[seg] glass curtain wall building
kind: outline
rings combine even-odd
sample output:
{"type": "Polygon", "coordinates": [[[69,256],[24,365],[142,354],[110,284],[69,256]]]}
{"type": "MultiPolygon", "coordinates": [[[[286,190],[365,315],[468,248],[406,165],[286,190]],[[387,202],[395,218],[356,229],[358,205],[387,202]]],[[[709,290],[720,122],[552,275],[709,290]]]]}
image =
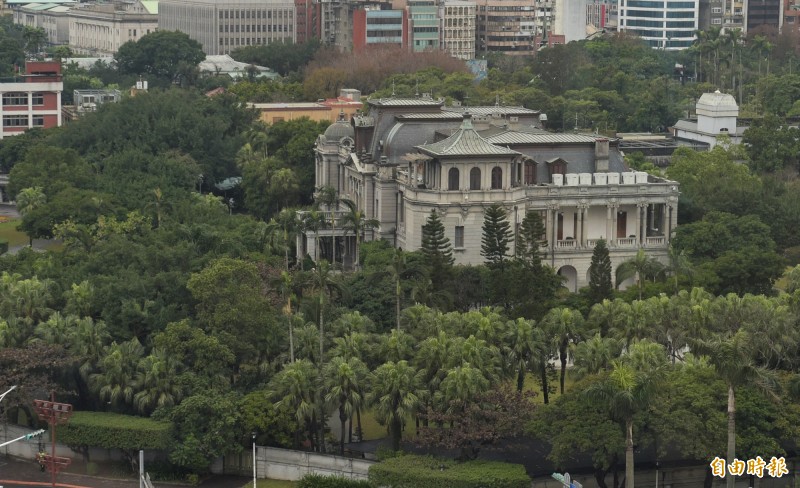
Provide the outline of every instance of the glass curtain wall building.
{"type": "Polygon", "coordinates": [[[699,0],[619,0],[619,30],[623,30],[641,37],[652,47],[657,49],[676,50],[686,49],[691,46],[695,39],[695,32],[698,28],[699,10],[699,0]]]}

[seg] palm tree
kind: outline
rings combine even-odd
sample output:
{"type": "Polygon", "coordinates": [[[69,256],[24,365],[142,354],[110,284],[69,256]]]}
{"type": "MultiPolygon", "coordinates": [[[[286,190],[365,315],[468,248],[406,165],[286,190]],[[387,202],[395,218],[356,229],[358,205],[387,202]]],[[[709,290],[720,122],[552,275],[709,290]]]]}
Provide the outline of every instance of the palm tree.
{"type": "MultiPolygon", "coordinates": [[[[319,443],[323,442],[323,437],[317,431],[317,416],[319,400],[317,396],[318,370],[310,360],[302,359],[293,363],[287,364],[272,380],[269,387],[270,397],[277,399],[274,406],[279,409],[285,406],[294,412],[299,426],[306,426],[312,443],[312,450],[314,445],[314,436],[317,435],[319,443]]],[[[299,429],[295,435],[295,445],[299,446],[299,429]]]]}
{"type": "MultiPolygon", "coordinates": [[[[727,406],[728,424],[727,459],[734,459],[736,455],[736,430],[735,426],[736,408],[736,389],[746,385],[757,385],[762,391],[772,394],[777,386],[777,381],[771,371],[758,365],[754,359],[757,353],[754,347],[754,337],[744,329],[740,329],[731,335],[720,334],[708,340],[698,340],[693,342],[692,349],[697,353],[706,356],[709,364],[713,366],[720,378],[724,380],[728,389],[728,401],[727,406]]],[[[729,473],[726,479],[727,488],[733,488],[735,484],[735,476],[729,473]]]]}
{"type": "Polygon", "coordinates": [[[625,488],[634,488],[634,464],[633,419],[636,413],[647,409],[655,397],[664,378],[667,362],[662,345],[646,341],[635,344],[622,358],[612,361],[611,369],[601,381],[590,386],[584,393],[587,399],[604,406],[612,416],[624,424],[626,436],[625,463],[625,488]]]}
{"type": "Polygon", "coordinates": [[[318,262],[319,250],[319,231],[325,227],[326,223],[324,216],[315,210],[312,209],[306,212],[303,216],[302,226],[305,231],[309,231],[314,233],[315,246],[314,253],[314,263],[318,262]]]}
{"type": "Polygon", "coordinates": [[[427,394],[423,384],[423,372],[418,370],[405,361],[395,363],[390,361],[377,368],[370,377],[371,391],[368,397],[370,404],[374,405],[377,419],[383,425],[388,426],[392,439],[392,450],[399,451],[403,427],[407,417],[417,412],[427,394]]]}
{"type": "Polygon", "coordinates": [[[357,209],[355,204],[351,201],[347,199],[340,200],[348,209],[347,213],[342,218],[345,237],[350,229],[354,234],[356,240],[354,262],[354,267],[357,271],[360,266],[360,245],[361,241],[364,237],[366,230],[373,229],[379,226],[379,221],[375,219],[367,219],[365,213],[357,209]]]}
{"type": "Polygon", "coordinates": [[[284,270],[276,281],[278,290],[285,302],[282,311],[287,320],[289,339],[290,362],[294,362],[295,358],[294,351],[293,314],[292,299],[295,298],[294,292],[296,286],[296,282],[292,274],[284,270]]]}
{"type": "Polygon", "coordinates": [[[441,384],[439,399],[443,407],[447,412],[456,414],[465,409],[468,403],[472,401],[479,393],[487,391],[490,387],[490,382],[480,369],[474,367],[467,362],[450,369],[447,373],[441,384]]]}
{"type": "Polygon", "coordinates": [[[691,262],[685,250],[681,250],[679,251],[670,244],[668,251],[668,264],[665,268],[665,271],[674,278],[675,294],[679,293],[679,274],[691,275],[693,271],[691,262]]]}
{"type": "MultiPolygon", "coordinates": [[[[29,214],[44,205],[47,199],[41,187],[33,187],[31,188],[26,188],[21,190],[16,197],[17,210],[24,219],[29,214]]],[[[33,236],[29,234],[29,246],[32,247],[33,236]]]]}
{"type": "Polygon", "coordinates": [[[724,41],[726,44],[730,45],[731,51],[730,69],[731,75],[731,89],[735,94],[735,79],[734,68],[736,51],[742,41],[743,38],[741,29],[727,29],[724,41]]]}
{"type": "Polygon", "coordinates": [[[532,320],[527,320],[520,318],[515,321],[509,322],[505,336],[506,349],[509,361],[512,367],[517,373],[517,391],[522,392],[524,385],[525,376],[533,360],[538,346],[537,341],[538,338],[535,332],[535,322],[532,320]]]}
{"type": "Polygon", "coordinates": [[[149,415],[155,408],[173,406],[180,402],[183,396],[183,387],[175,379],[178,374],[181,364],[176,357],[159,348],[154,348],[149,356],[145,357],[139,362],[138,371],[135,381],[138,391],[133,398],[134,406],[140,414],[149,415]]]}
{"type": "Polygon", "coordinates": [[[560,384],[560,393],[564,395],[566,365],[568,360],[569,348],[570,343],[579,341],[583,332],[584,322],[582,315],[578,311],[567,308],[554,308],[543,318],[543,323],[548,334],[552,339],[559,353],[559,358],[561,363],[560,384]]]}
{"type": "Polygon", "coordinates": [[[341,200],[336,189],[330,186],[324,186],[320,188],[315,196],[315,201],[317,208],[324,206],[327,210],[329,215],[328,220],[332,230],[331,261],[334,266],[336,265],[336,252],[337,248],[336,243],[336,218],[335,213],[338,209],[339,204],[341,200]]]}
{"type": "Polygon", "coordinates": [[[403,280],[416,278],[425,274],[420,263],[408,259],[408,254],[401,249],[395,247],[391,262],[382,270],[378,271],[372,275],[371,279],[381,278],[387,276],[394,282],[395,288],[395,304],[396,326],[397,330],[400,330],[401,320],[401,306],[403,290],[402,285],[403,280]]]}
{"type": "Polygon", "coordinates": [[[608,336],[611,331],[628,328],[626,324],[631,320],[631,309],[629,304],[623,300],[619,299],[610,300],[604,299],[603,301],[592,306],[589,315],[588,321],[591,327],[596,328],[602,337],[608,336]]]}
{"type": "Polygon", "coordinates": [[[71,333],[70,346],[69,350],[72,355],[77,358],[80,363],[79,370],[81,377],[84,381],[88,381],[89,376],[96,368],[100,360],[103,356],[105,347],[110,341],[111,337],[104,321],[95,321],[90,317],[86,317],[77,321],[75,326],[71,333]]]}
{"type": "Polygon", "coordinates": [[[360,359],[353,357],[347,359],[339,357],[335,357],[325,365],[322,375],[322,386],[325,393],[325,403],[338,409],[340,424],[340,454],[344,455],[345,431],[347,420],[352,418],[352,414],[360,409],[364,402],[364,389],[368,371],[366,366],[360,359]]]}
{"type": "Polygon", "coordinates": [[[657,275],[663,267],[660,262],[646,255],[643,249],[639,249],[635,257],[625,261],[619,265],[616,271],[616,286],[618,287],[624,281],[630,278],[636,278],[639,290],[639,300],[642,300],[643,282],[647,277],[657,275]]]}
{"type": "Polygon", "coordinates": [[[437,335],[428,338],[418,344],[417,351],[414,360],[414,365],[423,372],[423,383],[431,395],[427,398],[433,397],[438,390],[447,370],[447,364],[451,361],[453,341],[444,331],[439,331],[437,335]]]}
{"type": "Polygon", "coordinates": [[[297,212],[293,209],[284,208],[279,212],[277,217],[275,220],[280,227],[283,233],[282,240],[282,246],[284,254],[284,270],[289,271],[289,250],[291,246],[291,242],[295,237],[299,229],[299,224],[297,216],[297,212]]]}
{"type": "Polygon", "coordinates": [[[144,349],[136,337],[129,341],[119,344],[113,342],[98,365],[99,372],[90,376],[90,386],[95,390],[102,401],[106,401],[118,408],[131,403],[136,392],[136,376],[138,363],[142,356],[144,349]]]}
{"type": "Polygon", "coordinates": [[[573,353],[574,363],[574,371],[577,377],[582,377],[598,373],[609,369],[615,359],[619,358],[623,348],[621,343],[617,340],[609,337],[603,337],[598,333],[593,337],[585,341],[574,345],[573,353]]]}
{"type": "Polygon", "coordinates": [[[60,345],[69,345],[70,341],[70,335],[77,321],[77,317],[73,315],[63,315],[56,310],[46,321],[42,321],[37,324],[34,330],[35,340],[43,342],[47,344],[60,345]]]}
{"type": "Polygon", "coordinates": [[[334,292],[343,295],[346,291],[339,275],[335,275],[329,263],[323,258],[312,271],[309,277],[309,284],[311,289],[317,296],[318,303],[319,337],[319,361],[322,362],[324,357],[324,313],[325,304],[330,301],[334,292]]]}

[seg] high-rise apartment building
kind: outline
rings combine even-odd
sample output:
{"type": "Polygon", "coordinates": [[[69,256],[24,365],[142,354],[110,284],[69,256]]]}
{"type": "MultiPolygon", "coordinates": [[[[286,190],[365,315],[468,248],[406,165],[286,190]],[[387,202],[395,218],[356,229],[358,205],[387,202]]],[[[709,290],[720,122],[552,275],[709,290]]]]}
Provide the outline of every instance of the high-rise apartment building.
{"type": "Polygon", "coordinates": [[[453,57],[464,60],[475,59],[476,49],[476,2],[464,0],[443,0],[439,6],[441,26],[440,31],[440,45],[442,49],[450,53],[453,57]]]}
{"type": "Polygon", "coordinates": [[[438,8],[435,0],[410,0],[407,7],[410,19],[410,37],[409,42],[413,51],[418,52],[429,50],[435,50],[439,48],[440,36],[439,27],[438,8]]]}
{"type": "Polygon", "coordinates": [[[283,41],[296,42],[296,22],[295,5],[293,0],[161,0],[159,10],[159,30],[177,30],[185,33],[201,44],[206,55],[227,54],[240,47],[266,44],[283,41]]]}
{"type": "Polygon", "coordinates": [[[408,46],[408,25],[407,10],[402,10],[365,8],[354,11],[353,16],[353,50],[357,52],[373,46],[395,46],[404,47],[408,46]]]}
{"type": "Polygon", "coordinates": [[[535,23],[536,9],[530,0],[477,0],[477,49],[481,52],[500,52],[510,55],[532,54],[535,50],[534,41],[536,28],[535,23]]]}
{"type": "Polygon", "coordinates": [[[781,29],[783,25],[783,8],[784,10],[783,0],[746,0],[746,29],[749,31],[764,26],[777,30],[781,29]]]}
{"type": "Polygon", "coordinates": [[[619,30],[638,35],[652,47],[657,49],[676,50],[686,49],[691,46],[695,39],[695,33],[699,26],[699,0],[619,0],[619,30]]]}

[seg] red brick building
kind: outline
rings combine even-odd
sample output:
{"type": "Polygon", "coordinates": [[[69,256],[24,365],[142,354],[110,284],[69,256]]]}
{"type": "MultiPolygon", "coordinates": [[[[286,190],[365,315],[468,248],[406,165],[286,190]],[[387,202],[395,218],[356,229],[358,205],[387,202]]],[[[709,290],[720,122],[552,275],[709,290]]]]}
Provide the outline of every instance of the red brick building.
{"type": "Polygon", "coordinates": [[[25,72],[12,79],[0,80],[0,115],[2,119],[2,130],[0,134],[0,139],[19,134],[30,128],[48,128],[62,125],[62,112],[61,94],[63,90],[63,85],[60,62],[40,62],[28,61],[25,67],[25,72]]]}

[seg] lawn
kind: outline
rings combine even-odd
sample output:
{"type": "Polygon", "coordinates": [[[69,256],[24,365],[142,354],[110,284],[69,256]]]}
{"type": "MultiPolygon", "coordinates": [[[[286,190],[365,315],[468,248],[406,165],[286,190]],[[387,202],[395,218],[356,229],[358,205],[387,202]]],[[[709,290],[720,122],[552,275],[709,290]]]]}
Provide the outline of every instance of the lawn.
{"type": "Polygon", "coordinates": [[[9,244],[9,248],[21,245],[28,244],[29,240],[28,236],[23,232],[17,230],[17,225],[19,224],[19,220],[10,220],[5,222],[0,223],[0,239],[8,240],[9,244]]]}

